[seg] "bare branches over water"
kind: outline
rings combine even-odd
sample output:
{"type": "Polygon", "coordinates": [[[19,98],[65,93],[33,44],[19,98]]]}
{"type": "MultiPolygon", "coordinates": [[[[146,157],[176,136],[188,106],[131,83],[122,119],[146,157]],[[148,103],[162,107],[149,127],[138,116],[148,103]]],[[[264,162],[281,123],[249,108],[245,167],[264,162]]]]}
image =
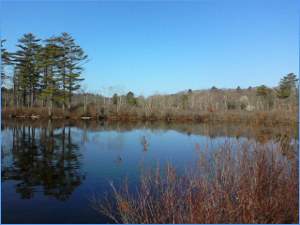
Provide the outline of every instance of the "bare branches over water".
{"type": "Polygon", "coordinates": [[[198,148],[195,149],[197,156],[196,164],[187,168],[182,172],[177,168],[168,163],[163,169],[158,167],[154,170],[146,170],[142,173],[139,186],[133,191],[129,188],[128,181],[125,180],[123,186],[119,189],[111,182],[112,196],[107,198],[92,196],[90,200],[94,208],[118,223],[225,223],[297,223],[299,219],[299,158],[297,154],[292,157],[286,157],[283,153],[285,149],[284,145],[271,143],[265,144],[259,144],[252,142],[246,141],[244,142],[236,142],[234,147],[228,142],[211,151],[202,151],[198,148]]]}

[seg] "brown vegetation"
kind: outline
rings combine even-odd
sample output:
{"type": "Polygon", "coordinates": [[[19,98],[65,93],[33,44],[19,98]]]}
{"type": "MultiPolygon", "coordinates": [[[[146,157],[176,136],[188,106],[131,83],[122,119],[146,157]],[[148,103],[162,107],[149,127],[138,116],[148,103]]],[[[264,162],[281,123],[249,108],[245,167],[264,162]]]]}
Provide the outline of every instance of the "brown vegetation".
{"type": "MultiPolygon", "coordinates": [[[[86,113],[79,107],[74,107],[70,109],[63,109],[58,107],[54,108],[52,114],[51,119],[93,119],[99,120],[103,119],[112,120],[126,120],[131,121],[144,120],[153,121],[157,120],[176,121],[190,121],[207,122],[211,121],[226,122],[244,122],[267,123],[299,123],[299,112],[287,112],[282,110],[276,111],[259,111],[249,112],[240,110],[230,111],[215,111],[210,113],[205,111],[198,111],[178,109],[172,111],[158,110],[146,114],[146,110],[142,108],[133,108],[130,112],[124,109],[118,113],[113,110],[106,112],[99,112],[95,107],[91,106],[86,113]]],[[[1,108],[1,118],[19,118],[48,119],[49,117],[47,108],[43,107],[36,107],[30,108],[22,107],[16,108],[12,107],[8,107],[5,109],[1,108]]]]}
{"type": "Polygon", "coordinates": [[[229,223],[299,223],[299,162],[298,151],[287,151],[281,141],[277,144],[258,144],[254,142],[239,142],[234,145],[228,140],[225,144],[216,149],[208,151],[199,151],[199,146],[194,147],[197,154],[197,161],[183,172],[168,163],[162,172],[159,167],[155,171],[147,170],[142,172],[140,185],[132,194],[127,180],[119,191],[111,181],[113,193],[105,197],[92,196],[90,200],[94,208],[118,223],[140,223],[144,224],[165,223],[212,223],[216,224],[229,223]]]}
{"type": "MultiPolygon", "coordinates": [[[[3,87],[1,90],[2,96],[2,118],[15,117],[35,117],[46,118],[97,119],[120,120],[131,120],[129,121],[144,120],[152,121],[159,120],[197,121],[204,122],[212,121],[245,122],[249,121],[260,123],[295,123],[299,122],[299,91],[298,87],[293,88],[289,91],[287,96],[281,97],[277,94],[279,89],[260,86],[260,87],[244,89],[218,89],[214,87],[207,90],[202,90],[182,92],[176,94],[166,95],[156,94],[146,98],[142,96],[135,97],[133,92],[128,92],[126,95],[118,89],[109,89],[109,93],[103,92],[103,95],[88,93],[84,91],[78,93],[74,95],[69,104],[70,107],[66,108],[64,103],[58,100],[53,100],[51,106],[51,112],[49,115],[49,109],[45,104],[44,100],[39,98],[35,98],[35,108],[29,105],[18,103],[15,95],[12,89],[7,89],[3,87]],[[111,98],[105,95],[110,95],[115,92],[111,98]]],[[[295,80],[291,87],[296,85],[297,80],[295,80]]]]}

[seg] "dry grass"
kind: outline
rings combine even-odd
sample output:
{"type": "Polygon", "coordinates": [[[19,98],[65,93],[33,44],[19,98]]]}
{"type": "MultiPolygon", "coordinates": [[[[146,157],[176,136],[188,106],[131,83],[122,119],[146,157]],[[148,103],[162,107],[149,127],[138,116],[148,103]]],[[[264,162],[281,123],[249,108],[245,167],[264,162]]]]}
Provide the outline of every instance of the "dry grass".
{"type": "MultiPolygon", "coordinates": [[[[110,108],[96,107],[95,105],[91,105],[84,111],[82,106],[75,106],[70,109],[63,109],[59,107],[53,107],[53,115],[52,119],[59,118],[64,118],[79,119],[84,116],[92,117],[90,119],[101,119],[131,121],[141,120],[154,121],[158,120],[175,121],[184,121],[207,122],[211,121],[226,122],[251,122],[268,124],[281,123],[291,124],[295,123],[299,123],[299,111],[291,112],[286,112],[281,110],[277,111],[258,111],[250,112],[243,110],[213,111],[201,111],[177,109],[165,109],[157,110],[153,109],[149,110],[139,107],[121,107],[117,110],[116,106],[110,108]]],[[[22,107],[17,108],[11,107],[1,108],[1,118],[20,117],[31,117],[32,115],[36,115],[40,118],[48,118],[48,109],[45,107],[36,107],[32,108],[22,107]]]]}
{"type": "Polygon", "coordinates": [[[195,163],[179,174],[179,170],[168,163],[162,171],[159,167],[154,170],[143,170],[140,183],[135,192],[131,192],[127,180],[119,190],[111,181],[112,194],[105,197],[92,196],[90,200],[94,208],[118,223],[136,223],[140,224],[169,223],[208,223],[212,224],[233,223],[299,223],[299,161],[298,152],[290,152],[289,158],[284,153],[284,139],[276,143],[260,144],[248,141],[233,144],[229,141],[213,150],[200,151],[199,145],[195,146],[196,158],[195,163]]]}

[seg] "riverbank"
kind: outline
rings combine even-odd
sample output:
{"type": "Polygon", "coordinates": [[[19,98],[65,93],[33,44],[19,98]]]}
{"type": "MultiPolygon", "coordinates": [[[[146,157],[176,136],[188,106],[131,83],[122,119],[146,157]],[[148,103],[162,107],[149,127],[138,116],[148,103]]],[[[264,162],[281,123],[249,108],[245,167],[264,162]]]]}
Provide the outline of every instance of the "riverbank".
{"type": "Polygon", "coordinates": [[[112,110],[106,112],[103,110],[96,110],[85,112],[78,110],[63,110],[59,107],[53,111],[52,116],[49,116],[46,108],[39,107],[35,108],[27,108],[23,107],[18,109],[12,108],[1,109],[1,118],[4,119],[8,118],[37,119],[51,119],[55,120],[60,119],[85,120],[100,120],[123,121],[158,121],[162,120],[166,121],[201,122],[243,122],[275,124],[295,124],[299,123],[299,112],[271,111],[256,111],[250,112],[243,110],[213,111],[213,112],[185,110],[159,111],[148,112],[143,109],[137,109],[127,112],[116,112],[112,110]]]}

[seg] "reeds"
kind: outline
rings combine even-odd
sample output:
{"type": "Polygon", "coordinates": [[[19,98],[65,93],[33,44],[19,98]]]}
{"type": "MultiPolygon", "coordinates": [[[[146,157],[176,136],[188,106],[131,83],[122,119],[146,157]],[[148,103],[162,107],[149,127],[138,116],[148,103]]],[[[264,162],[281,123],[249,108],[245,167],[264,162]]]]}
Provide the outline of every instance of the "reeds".
{"type": "Polygon", "coordinates": [[[138,223],[142,224],[165,223],[212,223],[216,224],[229,223],[299,223],[299,161],[298,152],[294,152],[293,157],[287,157],[281,153],[285,152],[284,145],[276,143],[259,144],[253,141],[244,141],[233,143],[229,140],[215,149],[202,151],[198,144],[195,148],[196,161],[182,171],[168,163],[163,170],[158,167],[154,170],[144,170],[141,176],[140,185],[132,192],[126,179],[122,187],[118,189],[111,181],[112,194],[105,197],[92,196],[90,200],[94,208],[118,223],[138,223]]]}
{"type": "MultiPolygon", "coordinates": [[[[67,118],[76,119],[80,119],[83,117],[89,117],[92,119],[104,119],[111,120],[134,121],[140,120],[153,121],[163,120],[170,121],[179,121],[208,122],[212,121],[225,122],[249,122],[269,124],[280,123],[290,124],[299,123],[299,111],[291,112],[287,112],[278,110],[276,111],[259,111],[249,112],[244,110],[214,111],[211,112],[207,111],[192,110],[176,109],[171,110],[167,109],[163,109],[157,110],[153,109],[149,110],[139,107],[122,107],[117,111],[115,106],[107,109],[102,108],[98,108],[93,105],[90,105],[85,112],[82,107],[79,106],[64,110],[58,107],[53,107],[52,119],[67,118]]],[[[29,118],[33,116],[37,116],[42,119],[49,119],[48,108],[44,107],[29,108],[23,107],[16,108],[12,107],[1,108],[1,118],[20,117],[29,118]]]]}

